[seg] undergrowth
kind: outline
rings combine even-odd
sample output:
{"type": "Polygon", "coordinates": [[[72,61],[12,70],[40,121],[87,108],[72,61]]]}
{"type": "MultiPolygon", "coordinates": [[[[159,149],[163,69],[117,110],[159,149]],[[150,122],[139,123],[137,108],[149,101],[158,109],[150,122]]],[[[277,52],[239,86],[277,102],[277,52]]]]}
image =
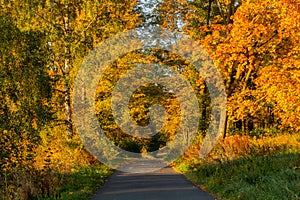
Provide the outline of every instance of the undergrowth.
{"type": "Polygon", "coordinates": [[[63,127],[53,127],[55,128],[44,129],[40,134],[41,139],[38,146],[29,152],[24,149],[19,148],[17,152],[7,159],[0,163],[0,200],[15,200],[38,199],[88,199],[104,182],[112,172],[112,170],[96,161],[94,157],[85,150],[78,135],[73,136],[73,138],[69,138],[61,131],[63,127]],[[28,155],[32,155],[30,158],[28,155]]]}
{"type": "Polygon", "coordinates": [[[286,199],[293,200],[300,199],[300,148],[299,134],[284,134],[280,135],[264,137],[259,138],[239,135],[229,137],[224,140],[220,140],[210,154],[204,159],[200,159],[187,153],[187,154],[177,161],[176,166],[177,170],[181,171],[187,178],[205,190],[214,195],[219,199],[281,199],[286,199]]]}
{"type": "Polygon", "coordinates": [[[113,171],[109,168],[101,164],[94,164],[92,165],[84,166],[74,169],[70,173],[62,174],[62,181],[60,185],[58,185],[56,189],[48,195],[38,197],[35,199],[42,200],[51,200],[56,199],[67,200],[71,199],[74,200],[85,200],[90,198],[104,183],[107,178],[111,175],[113,171]]]}

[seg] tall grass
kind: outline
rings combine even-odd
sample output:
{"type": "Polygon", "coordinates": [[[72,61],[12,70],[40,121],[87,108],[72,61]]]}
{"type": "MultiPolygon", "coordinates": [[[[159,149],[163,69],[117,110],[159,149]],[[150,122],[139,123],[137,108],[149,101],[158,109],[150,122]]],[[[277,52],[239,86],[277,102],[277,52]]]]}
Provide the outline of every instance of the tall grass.
{"type": "Polygon", "coordinates": [[[177,161],[176,168],[186,175],[188,179],[199,185],[204,189],[213,194],[219,199],[281,199],[300,199],[300,145],[299,134],[281,134],[274,136],[253,137],[238,135],[229,137],[219,142],[207,158],[203,159],[199,159],[190,155],[186,155],[177,161]]]}
{"type": "Polygon", "coordinates": [[[76,200],[85,200],[90,198],[99,188],[99,187],[103,185],[106,179],[110,176],[113,171],[109,168],[99,163],[91,165],[83,166],[73,169],[72,172],[66,173],[61,175],[62,177],[60,184],[56,185],[56,189],[51,192],[50,194],[46,195],[42,195],[36,198],[40,200],[51,200],[56,199],[67,200],[71,199],[76,200]]]}

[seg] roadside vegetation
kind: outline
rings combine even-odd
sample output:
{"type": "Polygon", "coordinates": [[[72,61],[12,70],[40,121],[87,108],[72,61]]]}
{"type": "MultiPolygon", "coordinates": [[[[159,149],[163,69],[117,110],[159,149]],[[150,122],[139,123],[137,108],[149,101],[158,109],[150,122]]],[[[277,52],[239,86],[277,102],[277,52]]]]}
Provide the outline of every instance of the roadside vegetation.
{"type": "Polygon", "coordinates": [[[37,199],[42,200],[49,200],[58,199],[67,200],[71,199],[78,200],[84,200],[88,199],[95,194],[98,189],[104,184],[106,180],[113,172],[113,170],[100,163],[96,163],[87,165],[74,168],[71,172],[59,175],[58,179],[60,179],[59,182],[54,185],[54,190],[47,195],[38,196],[37,199]]]}
{"type": "Polygon", "coordinates": [[[292,134],[284,133],[272,136],[249,136],[241,135],[229,136],[224,140],[220,140],[211,153],[205,159],[201,159],[193,154],[186,154],[176,162],[175,167],[178,171],[182,173],[191,181],[206,191],[212,194],[219,199],[295,199],[300,199],[300,134],[292,134]]]}

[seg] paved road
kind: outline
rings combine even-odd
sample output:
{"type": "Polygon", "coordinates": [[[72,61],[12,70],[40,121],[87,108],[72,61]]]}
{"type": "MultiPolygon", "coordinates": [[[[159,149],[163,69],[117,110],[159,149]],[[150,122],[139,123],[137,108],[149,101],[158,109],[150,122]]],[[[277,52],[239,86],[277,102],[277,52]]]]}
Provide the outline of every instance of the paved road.
{"type": "Polygon", "coordinates": [[[214,200],[214,198],[197,187],[190,182],[186,180],[184,176],[175,172],[171,167],[167,167],[157,171],[149,173],[134,173],[136,174],[121,172],[117,172],[111,176],[104,186],[100,189],[92,199],[93,200],[214,200]]]}

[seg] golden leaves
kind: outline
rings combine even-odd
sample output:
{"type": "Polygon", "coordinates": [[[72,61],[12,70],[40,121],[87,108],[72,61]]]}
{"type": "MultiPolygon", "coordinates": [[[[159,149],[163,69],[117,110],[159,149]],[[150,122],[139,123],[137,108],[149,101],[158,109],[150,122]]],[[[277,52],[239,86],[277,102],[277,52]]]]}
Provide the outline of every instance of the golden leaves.
{"type": "MultiPolygon", "coordinates": [[[[239,120],[247,118],[254,118],[263,120],[264,113],[267,105],[275,106],[272,111],[276,119],[290,127],[296,127],[300,130],[300,126],[296,119],[299,115],[300,93],[299,82],[300,30],[300,15],[293,2],[282,0],[278,1],[268,0],[250,0],[242,3],[232,17],[234,23],[225,25],[215,21],[211,24],[197,27],[196,29],[189,28],[184,30],[194,38],[199,38],[197,35],[204,34],[206,38],[200,38],[200,42],[207,50],[224,77],[229,101],[229,107],[228,109],[232,119],[239,120]]],[[[220,4],[227,5],[230,1],[218,1],[220,4]]],[[[215,20],[223,17],[217,16],[215,20]]],[[[201,8],[193,7],[195,10],[201,8]]],[[[200,85],[199,81],[196,85],[200,85]]]]}

